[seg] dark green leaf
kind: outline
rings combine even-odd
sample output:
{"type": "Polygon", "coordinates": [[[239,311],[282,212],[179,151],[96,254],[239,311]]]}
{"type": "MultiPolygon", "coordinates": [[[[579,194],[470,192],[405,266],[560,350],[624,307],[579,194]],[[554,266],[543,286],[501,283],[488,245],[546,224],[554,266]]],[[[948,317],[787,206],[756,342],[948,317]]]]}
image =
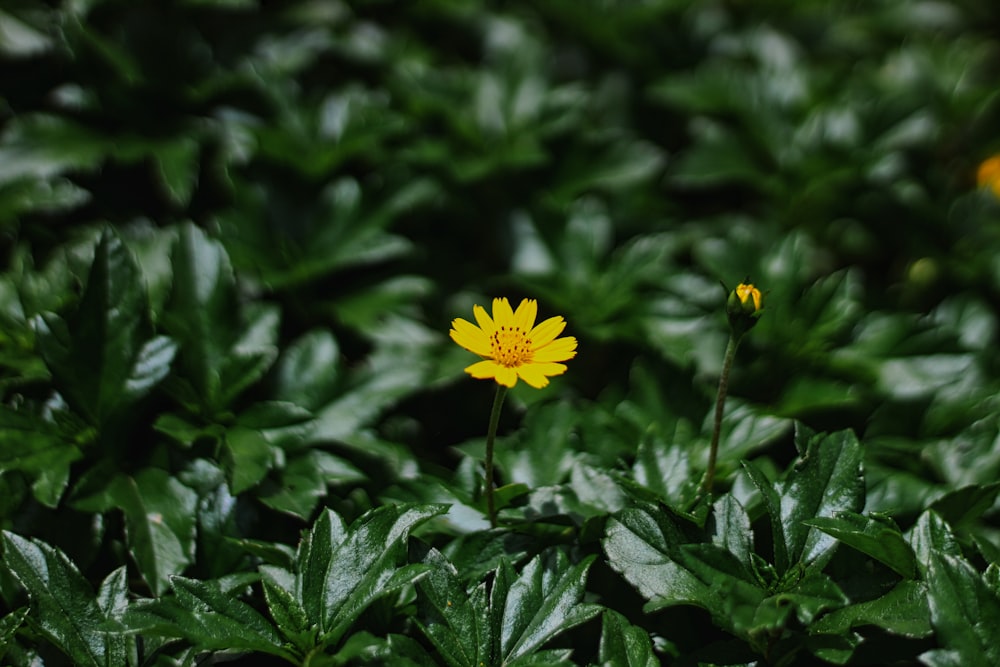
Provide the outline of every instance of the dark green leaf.
{"type": "Polygon", "coordinates": [[[275,384],[275,396],[278,400],[289,401],[310,410],[318,409],[331,399],[339,376],[340,352],[336,339],[326,330],[314,330],[305,334],[285,348],[276,365],[275,384]]]}
{"type": "Polygon", "coordinates": [[[831,517],[842,511],[860,512],[864,503],[864,482],[862,470],[862,452],[860,444],[852,432],[846,431],[823,435],[805,434],[800,426],[796,433],[796,443],[802,455],[778,489],[781,500],[781,520],[790,564],[796,562],[821,565],[831,556],[837,542],[833,538],[806,524],[805,521],[817,517],[831,517]]]}
{"type": "Polygon", "coordinates": [[[120,477],[112,486],[111,493],[115,503],[124,511],[130,550],[143,577],[155,594],[160,595],[168,589],[170,576],[182,572],[194,559],[197,494],[161,469],[146,468],[132,477],[120,477]]]}
{"type": "Polygon", "coordinates": [[[321,640],[329,644],[336,644],[360,615],[377,598],[390,594],[421,577],[428,569],[422,565],[403,565],[407,551],[407,538],[411,529],[446,510],[444,505],[387,505],[371,511],[347,529],[340,518],[330,510],[324,512],[300,546],[296,590],[308,618],[320,628],[321,640]]]}
{"type": "Polygon", "coordinates": [[[175,344],[166,337],[150,337],[147,299],[140,273],[125,245],[115,233],[106,230],[96,248],[86,285],[78,307],[64,320],[50,314],[36,319],[39,349],[67,402],[94,425],[104,424],[112,416],[123,414],[167,375],[176,350],[175,344]]]}
{"type": "Polygon", "coordinates": [[[309,518],[320,499],[327,495],[329,485],[346,485],[364,481],[367,477],[348,461],[320,449],[313,448],[291,458],[283,469],[277,474],[277,480],[273,485],[269,482],[262,485],[257,497],[266,505],[278,511],[284,512],[305,520],[309,518]]]}
{"type": "Polygon", "coordinates": [[[233,588],[216,580],[205,582],[174,576],[170,580],[177,597],[177,603],[188,613],[179,619],[177,630],[201,649],[231,649],[264,652],[294,661],[295,657],[282,647],[282,638],[272,624],[249,605],[239,600],[233,588]]]}
{"type": "Polygon", "coordinates": [[[658,667],[660,662],[653,652],[649,634],[643,629],[630,624],[624,616],[617,612],[609,609],[604,611],[602,630],[598,660],[603,667],[658,667]]]}
{"type": "Polygon", "coordinates": [[[704,583],[677,562],[679,545],[691,541],[685,536],[676,519],[651,507],[625,509],[608,521],[603,545],[610,565],[635,587],[643,597],[650,601],[646,606],[647,611],[678,604],[701,604],[710,589],[704,583]]]}
{"type": "Polygon", "coordinates": [[[847,606],[829,613],[811,626],[810,631],[818,634],[846,635],[854,628],[870,625],[880,627],[891,633],[913,638],[924,638],[932,634],[926,585],[922,582],[904,579],[887,593],[875,599],[847,606]]]}
{"type": "Polygon", "coordinates": [[[61,552],[38,540],[23,538],[13,533],[3,531],[4,562],[18,581],[28,592],[35,621],[43,634],[78,665],[104,667],[125,664],[124,642],[121,636],[108,632],[105,626],[105,616],[99,607],[93,591],[74,564],[61,552]]]}
{"type": "Polygon", "coordinates": [[[559,633],[586,621],[598,614],[601,607],[580,602],[584,593],[587,571],[593,560],[592,556],[571,567],[562,551],[552,549],[546,557],[539,556],[528,563],[506,593],[502,624],[500,630],[500,651],[505,664],[534,652],[559,633]]]}
{"type": "Polygon", "coordinates": [[[996,630],[1000,625],[1000,596],[997,591],[986,583],[981,575],[963,558],[942,553],[932,553],[927,569],[927,590],[932,624],[942,645],[956,655],[964,665],[983,665],[1000,664],[1000,648],[996,641],[996,630]]]}
{"type": "Polygon", "coordinates": [[[877,516],[863,516],[854,512],[845,511],[837,513],[834,517],[819,517],[805,521],[806,524],[817,528],[846,544],[876,559],[906,578],[911,579],[917,575],[916,561],[912,550],[895,524],[888,518],[877,516]]]}

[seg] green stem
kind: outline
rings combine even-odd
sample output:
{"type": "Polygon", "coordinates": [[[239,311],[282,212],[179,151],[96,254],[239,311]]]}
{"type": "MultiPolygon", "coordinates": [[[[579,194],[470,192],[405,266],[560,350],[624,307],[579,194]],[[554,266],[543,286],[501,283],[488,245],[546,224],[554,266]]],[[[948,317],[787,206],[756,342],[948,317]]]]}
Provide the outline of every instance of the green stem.
{"type": "Polygon", "coordinates": [[[494,443],[502,406],[507,390],[506,386],[498,384],[491,412],[487,436],[485,466],[485,488],[487,500],[487,509],[491,528],[496,528],[497,524],[493,485],[493,467],[494,443]]]}
{"type": "Polygon", "coordinates": [[[724,407],[728,389],[730,371],[735,357],[736,351],[742,337],[733,332],[730,336],[726,350],[721,373],[715,407],[713,431],[707,467],[701,490],[702,494],[711,495],[713,488],[724,407]]]}

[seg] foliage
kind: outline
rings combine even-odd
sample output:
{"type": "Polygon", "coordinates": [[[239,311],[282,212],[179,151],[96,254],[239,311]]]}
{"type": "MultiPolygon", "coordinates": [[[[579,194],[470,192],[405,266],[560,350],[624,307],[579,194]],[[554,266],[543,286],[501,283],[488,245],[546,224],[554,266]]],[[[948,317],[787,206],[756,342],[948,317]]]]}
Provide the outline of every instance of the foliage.
{"type": "Polygon", "coordinates": [[[0,653],[4,664],[168,666],[220,662],[316,665],[917,665],[1000,665],[993,629],[1000,626],[1000,383],[996,359],[1000,198],[976,181],[977,166],[998,152],[998,8],[984,0],[829,2],[451,2],[187,0],[169,3],[18,1],[0,10],[0,451],[0,653]],[[491,388],[462,374],[470,355],[448,341],[448,324],[496,298],[537,299],[539,322],[559,314],[580,347],[564,373],[540,390],[520,383],[509,392],[496,443],[498,528],[489,528],[482,465],[491,388]],[[751,277],[763,304],[731,367],[712,495],[701,490],[713,429],[714,398],[728,338],[725,288],[751,277]]]}

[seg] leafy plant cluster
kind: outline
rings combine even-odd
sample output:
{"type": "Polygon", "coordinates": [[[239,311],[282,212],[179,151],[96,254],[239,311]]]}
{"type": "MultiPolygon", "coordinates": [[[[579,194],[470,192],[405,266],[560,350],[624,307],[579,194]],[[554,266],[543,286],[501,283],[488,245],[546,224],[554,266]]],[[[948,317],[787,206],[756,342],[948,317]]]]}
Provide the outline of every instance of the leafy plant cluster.
{"type": "Polygon", "coordinates": [[[544,3],[195,0],[157,2],[20,0],[0,7],[0,243],[0,653],[7,665],[191,665],[225,660],[243,664],[476,666],[607,665],[999,665],[1000,586],[998,366],[1000,200],[976,183],[976,166],[997,150],[999,9],[985,0],[734,2],[548,0],[544,3]],[[539,298],[541,316],[564,315],[580,352],[546,389],[513,388],[496,450],[500,527],[490,530],[482,489],[484,438],[492,386],[461,374],[474,358],[447,339],[448,322],[496,296],[539,298]],[[708,458],[715,391],[726,345],[725,289],[749,275],[764,292],[764,313],[735,356],[712,497],[698,491],[708,458]]]}

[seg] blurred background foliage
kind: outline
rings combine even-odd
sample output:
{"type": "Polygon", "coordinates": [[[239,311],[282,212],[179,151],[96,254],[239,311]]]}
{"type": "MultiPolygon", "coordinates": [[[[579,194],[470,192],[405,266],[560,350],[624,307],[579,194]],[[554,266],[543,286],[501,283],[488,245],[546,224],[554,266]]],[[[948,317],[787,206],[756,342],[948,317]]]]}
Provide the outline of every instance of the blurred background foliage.
{"type": "MultiPolygon", "coordinates": [[[[890,513],[905,531],[932,504],[986,563],[1000,555],[994,483],[1000,470],[997,327],[1000,304],[1000,198],[976,179],[978,164],[1000,150],[1000,8],[985,0],[760,1],[606,0],[486,1],[14,0],[0,8],[0,515],[4,527],[63,549],[95,585],[115,566],[129,563],[143,595],[163,596],[174,574],[210,579],[273,561],[326,506],[350,519],[393,501],[451,503],[448,516],[429,519],[428,539],[470,572],[484,573],[497,565],[474,537],[486,528],[476,484],[491,387],[463,376],[470,356],[447,340],[449,321],[496,296],[539,298],[542,316],[564,315],[581,346],[567,373],[542,392],[518,386],[504,415],[498,462],[510,501],[505,518],[546,544],[572,526],[582,553],[596,550],[606,516],[625,507],[634,488],[678,507],[690,502],[705,464],[712,404],[726,339],[724,291],[749,276],[766,294],[766,314],[738,351],[719,462],[723,485],[750,508],[761,503],[739,461],[749,458],[772,479],[794,459],[793,421],[824,432],[852,428],[864,443],[865,511],[890,513]]],[[[639,623],[638,603],[596,582],[595,594],[639,623]]],[[[508,534],[496,553],[535,554],[508,534]]]]}

